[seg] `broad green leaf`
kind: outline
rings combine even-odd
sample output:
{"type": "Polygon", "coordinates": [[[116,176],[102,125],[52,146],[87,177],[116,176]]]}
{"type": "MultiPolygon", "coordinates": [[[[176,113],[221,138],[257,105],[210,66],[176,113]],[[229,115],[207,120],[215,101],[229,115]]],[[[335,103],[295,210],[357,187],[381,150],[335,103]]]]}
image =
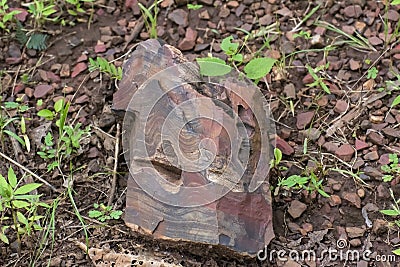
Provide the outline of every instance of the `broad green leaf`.
{"type": "Polygon", "coordinates": [[[0,233],[0,240],[5,243],[8,244],[9,244],[9,241],[6,235],[1,232],[0,233]]]}
{"type": "Polygon", "coordinates": [[[118,210],[114,211],[113,210],[110,214],[110,218],[111,217],[114,219],[119,219],[122,214],[122,211],[118,210]]]}
{"type": "Polygon", "coordinates": [[[243,55],[241,54],[236,54],[232,56],[232,60],[242,63],[240,62],[243,62],[243,55]]]}
{"type": "Polygon", "coordinates": [[[29,207],[31,205],[28,202],[20,200],[13,200],[12,203],[13,206],[18,209],[29,207]]]}
{"type": "Polygon", "coordinates": [[[17,215],[18,221],[24,224],[28,224],[29,223],[27,219],[21,212],[17,211],[17,215]]]}
{"type": "Polygon", "coordinates": [[[39,117],[43,117],[48,120],[52,120],[54,117],[54,113],[51,111],[47,109],[42,109],[44,110],[40,110],[37,114],[39,117]]]}
{"type": "Polygon", "coordinates": [[[400,215],[400,212],[399,212],[395,210],[380,210],[381,213],[385,215],[392,216],[396,216],[400,215]]]}
{"type": "Polygon", "coordinates": [[[61,111],[64,105],[64,99],[60,98],[62,99],[57,100],[55,104],[54,105],[54,110],[58,113],[61,111]]]}
{"type": "Polygon", "coordinates": [[[4,102],[4,107],[7,109],[15,109],[19,107],[19,103],[13,102],[4,102]]]}
{"type": "Polygon", "coordinates": [[[400,105],[400,95],[396,97],[393,101],[391,105],[392,108],[398,105],[399,103],[400,105]]]}
{"type": "Polygon", "coordinates": [[[8,179],[9,183],[13,189],[14,188],[15,188],[17,184],[17,180],[16,175],[13,169],[10,167],[8,170],[8,179]]]}
{"type": "Polygon", "coordinates": [[[279,164],[282,159],[282,153],[280,149],[278,148],[274,148],[274,155],[276,164],[279,164]]]}
{"type": "Polygon", "coordinates": [[[221,49],[228,55],[232,55],[236,54],[237,50],[239,46],[239,44],[237,43],[232,43],[233,37],[231,36],[224,38],[221,43],[221,49]]]}
{"type": "Polygon", "coordinates": [[[20,120],[21,124],[20,122],[21,128],[22,135],[23,134],[27,133],[26,132],[26,126],[25,119],[22,115],[21,118],[21,122],[20,120]]]}
{"type": "Polygon", "coordinates": [[[272,68],[276,61],[275,59],[267,57],[262,57],[264,58],[259,58],[253,59],[249,62],[247,64],[244,68],[244,72],[245,72],[248,78],[255,80],[262,78],[271,71],[272,68]]]}
{"type": "Polygon", "coordinates": [[[26,184],[18,188],[14,193],[16,195],[21,195],[26,194],[36,189],[42,185],[43,184],[37,183],[29,183],[31,184],[26,184]]]}
{"type": "MultiPolygon", "coordinates": [[[[393,0],[391,3],[391,5],[399,5],[400,4],[400,0],[393,0]]],[[[398,255],[400,255],[399,253],[398,255]]]]}
{"type": "Polygon", "coordinates": [[[200,67],[200,71],[201,75],[210,76],[222,76],[229,73],[230,72],[232,68],[229,66],[221,59],[213,57],[210,57],[206,58],[197,58],[196,60],[200,67]]]}
{"type": "Polygon", "coordinates": [[[90,218],[97,218],[103,215],[103,213],[99,211],[95,210],[90,210],[88,214],[90,218]]]}

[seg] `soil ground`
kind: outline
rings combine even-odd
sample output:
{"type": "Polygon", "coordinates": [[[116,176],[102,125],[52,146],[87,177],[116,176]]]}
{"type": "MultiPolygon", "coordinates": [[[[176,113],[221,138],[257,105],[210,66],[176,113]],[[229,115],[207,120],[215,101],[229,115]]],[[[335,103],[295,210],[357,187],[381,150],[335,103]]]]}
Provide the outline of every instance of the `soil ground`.
{"type": "MultiPolygon", "coordinates": [[[[150,37],[144,26],[136,39],[129,38],[142,17],[136,1],[112,1],[95,1],[92,17],[82,15],[73,27],[46,22],[41,30],[50,35],[47,48],[41,52],[25,48],[15,39],[15,31],[3,35],[0,40],[1,93],[2,101],[16,101],[19,96],[31,108],[24,113],[33,150],[28,152],[5,135],[1,151],[61,190],[70,166],[62,166],[63,175],[58,171],[47,172],[48,163],[35,154],[40,148],[34,141],[42,138],[36,129],[46,123],[36,115],[38,110],[52,106],[61,97],[72,99],[69,117],[87,126],[92,125],[91,136],[72,160],[74,166],[72,194],[76,206],[88,226],[89,248],[97,248],[96,253],[110,256],[110,262],[128,255],[133,265],[150,266],[163,262],[183,266],[395,266],[400,259],[391,252],[400,244],[398,227],[394,223],[396,217],[385,216],[378,211],[391,208],[394,202],[390,195],[392,189],[395,199],[400,198],[400,176],[395,172],[392,182],[384,182],[381,166],[389,163],[389,154],[400,154],[399,136],[400,110],[392,104],[400,89],[400,49],[398,36],[391,37],[399,20],[399,5],[385,7],[385,2],[360,0],[334,1],[283,1],[279,0],[257,1],[237,1],[201,0],[191,3],[204,5],[198,10],[188,9],[186,1],[165,0],[161,3],[157,29],[159,38],[181,49],[190,60],[212,53],[216,57],[226,58],[220,47],[221,39],[231,35],[237,40],[243,40],[245,33],[264,33],[248,40],[244,49],[247,59],[264,45],[260,54],[279,59],[272,72],[259,82],[260,88],[270,103],[279,136],[278,146],[284,154],[281,166],[288,170],[273,169],[269,176],[271,185],[276,186],[280,178],[312,169],[323,182],[323,189],[332,197],[326,198],[314,191],[280,189],[273,197],[275,238],[268,247],[269,251],[284,249],[313,250],[319,253],[328,248],[339,248],[338,240],[345,242],[345,249],[361,251],[371,250],[370,260],[351,260],[281,261],[275,257],[272,261],[263,261],[230,253],[223,249],[182,243],[161,242],[134,232],[125,225],[123,220],[110,220],[103,224],[87,216],[94,203],[107,203],[113,176],[116,124],[122,122],[121,117],[111,111],[112,96],[116,89],[115,84],[108,76],[87,70],[88,58],[102,56],[120,66],[133,45],[150,37]],[[315,67],[329,62],[329,67],[318,73],[330,90],[328,94],[318,86],[306,86],[314,82],[305,65],[315,67]],[[353,37],[363,36],[367,41],[361,45],[341,41],[350,40],[343,35],[316,25],[316,21],[328,22],[353,37]],[[302,19],[319,4],[318,10],[302,24],[302,19]],[[395,257],[379,262],[379,256],[395,257]],[[372,78],[369,70],[374,68],[378,71],[372,78]],[[22,74],[29,75],[29,81],[23,81],[22,74]],[[43,99],[43,106],[37,106],[37,99],[43,99]],[[329,46],[335,47],[331,51],[321,50],[329,46]],[[372,224],[366,224],[366,214],[372,224]]],[[[18,255],[15,235],[10,231],[10,245],[0,244],[0,266],[27,266],[33,263],[37,266],[115,266],[101,260],[94,261],[84,252],[85,235],[68,193],[55,193],[45,186],[38,188],[42,201],[50,203],[58,197],[59,203],[55,213],[55,235],[39,248],[42,231],[23,238],[21,255],[18,255]]],[[[113,204],[113,209],[124,210],[127,179],[127,169],[122,155],[118,160],[118,178],[113,204]]],[[[0,156],[0,173],[5,174],[11,163],[0,156]]],[[[32,19],[30,15],[22,22],[25,28],[32,28],[32,19]]],[[[18,175],[22,175],[24,171],[13,165],[18,175]]],[[[24,7],[18,2],[12,2],[11,7],[24,7]]],[[[16,121],[13,130],[21,134],[16,121]]],[[[57,133],[57,128],[52,124],[49,129],[57,133]]],[[[89,10],[91,5],[83,5],[89,10]]]]}

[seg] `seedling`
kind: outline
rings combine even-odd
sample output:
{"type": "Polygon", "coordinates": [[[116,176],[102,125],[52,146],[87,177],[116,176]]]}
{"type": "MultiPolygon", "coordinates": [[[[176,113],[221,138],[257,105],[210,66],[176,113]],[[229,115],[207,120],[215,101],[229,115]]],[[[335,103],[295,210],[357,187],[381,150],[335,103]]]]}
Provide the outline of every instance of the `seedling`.
{"type": "Polygon", "coordinates": [[[139,3],[138,4],[141,10],[145,23],[146,27],[148,30],[150,37],[156,39],[157,37],[157,18],[159,10],[158,8],[158,4],[162,2],[162,0],[155,0],[153,4],[148,8],[146,8],[143,4],[139,3]]]}
{"type": "Polygon", "coordinates": [[[304,30],[300,31],[299,33],[293,34],[293,38],[295,39],[299,37],[303,37],[304,39],[308,40],[312,38],[310,32],[306,31],[302,31],[304,30]]]}
{"type": "Polygon", "coordinates": [[[87,12],[82,8],[82,4],[83,4],[86,2],[91,3],[95,1],[93,0],[64,0],[67,1],[65,2],[69,4],[74,8],[68,8],[67,11],[70,15],[75,16],[76,16],[80,13],[83,14],[87,12]]]}
{"type": "Polygon", "coordinates": [[[378,73],[378,71],[376,67],[374,66],[375,67],[370,67],[372,68],[368,69],[367,74],[367,79],[375,79],[377,77],[378,73]]]}
{"type": "Polygon", "coordinates": [[[6,230],[10,228],[16,232],[19,249],[21,248],[21,235],[24,234],[30,235],[35,230],[42,230],[42,227],[37,222],[44,217],[36,215],[37,208],[40,206],[46,208],[50,207],[46,204],[39,201],[40,195],[30,195],[29,193],[42,185],[38,183],[31,183],[20,186],[15,173],[11,166],[8,170],[7,180],[0,173],[0,207],[1,217],[0,222],[2,226],[0,230],[0,240],[7,244],[9,243],[9,239],[6,234],[6,230]],[[11,212],[11,218],[6,216],[8,212],[11,212]],[[12,224],[8,225],[7,221],[12,219],[12,224]]]}
{"type": "Polygon", "coordinates": [[[88,214],[90,218],[94,218],[102,222],[106,222],[104,221],[109,220],[113,219],[116,220],[120,219],[122,212],[121,210],[113,210],[111,206],[106,206],[103,204],[102,203],[100,204],[95,203],[93,206],[94,206],[94,209],[89,211],[89,214],[88,214]]]}
{"type": "Polygon", "coordinates": [[[203,5],[199,4],[189,4],[188,2],[187,7],[189,10],[197,10],[203,7],[203,5]]]}
{"type": "Polygon", "coordinates": [[[316,74],[322,70],[326,69],[329,67],[329,63],[325,64],[327,65],[322,65],[315,68],[315,69],[311,67],[311,66],[307,64],[306,67],[310,75],[311,75],[314,80],[314,82],[310,84],[307,84],[308,87],[321,87],[326,93],[330,94],[330,90],[326,84],[324,82],[324,78],[321,77],[316,74]]]}
{"type": "Polygon", "coordinates": [[[391,181],[400,174],[400,167],[399,163],[398,156],[397,154],[389,154],[389,164],[388,164],[381,166],[381,170],[385,173],[386,173],[382,178],[384,182],[389,182],[391,181]]]}
{"type": "MultiPolygon", "coordinates": [[[[399,208],[400,199],[395,200],[397,199],[394,196],[394,194],[391,188],[390,189],[390,194],[393,200],[392,208],[391,209],[381,210],[379,211],[383,214],[395,218],[394,223],[398,227],[400,227],[400,220],[398,219],[400,215],[400,206],[399,208]]],[[[396,250],[391,251],[395,254],[400,256],[400,249],[396,249],[396,250]]]]}
{"type": "Polygon", "coordinates": [[[65,104],[63,99],[59,99],[54,105],[54,112],[48,109],[44,109],[38,112],[38,116],[42,117],[48,120],[52,121],[57,117],[56,126],[58,127],[59,131],[58,139],[56,140],[51,132],[47,133],[44,140],[44,144],[37,153],[41,158],[53,160],[53,162],[48,165],[48,171],[51,171],[60,165],[62,160],[69,157],[80,149],[81,145],[83,139],[89,136],[90,130],[89,126],[84,129],[81,129],[81,124],[69,125],[65,124],[70,104],[69,102],[65,104]]]}
{"type": "Polygon", "coordinates": [[[13,20],[15,15],[19,14],[22,11],[17,10],[9,11],[9,7],[7,3],[7,0],[1,0],[0,5],[0,19],[1,17],[0,24],[0,28],[8,32],[9,32],[8,26],[7,24],[13,20]]]}
{"type": "Polygon", "coordinates": [[[328,195],[323,189],[322,185],[323,179],[319,179],[317,175],[312,170],[306,175],[292,175],[286,178],[282,179],[278,182],[278,188],[282,187],[287,189],[288,190],[292,190],[292,189],[296,190],[303,189],[307,190],[309,192],[317,191],[319,194],[325,197],[329,197],[329,193],[328,195]]]}
{"type": "Polygon", "coordinates": [[[121,80],[122,78],[122,68],[120,67],[117,68],[115,65],[109,62],[105,59],[101,57],[97,57],[96,60],[89,58],[89,63],[90,63],[89,67],[89,71],[92,72],[96,70],[99,70],[100,72],[108,74],[112,79],[121,80]]]}
{"type": "Polygon", "coordinates": [[[28,12],[32,14],[35,22],[35,28],[40,28],[46,21],[50,21],[54,22],[57,21],[57,18],[53,18],[50,16],[58,11],[55,9],[55,5],[46,1],[34,0],[34,2],[29,4],[28,7],[28,12]]]}

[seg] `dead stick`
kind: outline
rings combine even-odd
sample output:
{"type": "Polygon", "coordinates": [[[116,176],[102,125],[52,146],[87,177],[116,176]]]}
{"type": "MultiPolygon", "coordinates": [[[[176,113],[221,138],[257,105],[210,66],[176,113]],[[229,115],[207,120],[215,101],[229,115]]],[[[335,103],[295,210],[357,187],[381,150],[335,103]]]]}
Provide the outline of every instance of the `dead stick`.
{"type": "Polygon", "coordinates": [[[118,160],[119,152],[120,134],[120,124],[117,124],[117,131],[115,139],[115,150],[114,159],[113,178],[112,183],[107,206],[111,206],[115,192],[116,188],[117,176],[117,172],[118,160]]]}
{"type": "Polygon", "coordinates": [[[4,158],[17,166],[27,172],[40,181],[46,185],[52,190],[56,192],[60,192],[57,189],[45,180],[28,169],[19,163],[1,152],[0,151],[0,156],[4,158]]]}

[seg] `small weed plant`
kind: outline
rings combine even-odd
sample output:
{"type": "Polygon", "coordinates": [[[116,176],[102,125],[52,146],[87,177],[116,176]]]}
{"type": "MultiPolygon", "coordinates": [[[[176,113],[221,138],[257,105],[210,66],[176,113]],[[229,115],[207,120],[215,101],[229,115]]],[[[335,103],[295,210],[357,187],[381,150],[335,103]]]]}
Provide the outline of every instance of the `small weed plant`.
{"type": "Polygon", "coordinates": [[[122,215],[122,211],[118,210],[113,210],[111,206],[107,206],[101,203],[102,204],[98,204],[96,203],[93,205],[94,209],[90,210],[88,215],[89,215],[90,218],[93,218],[98,220],[102,222],[113,219],[116,220],[120,219],[121,215],[122,215]]]}
{"type": "Polygon", "coordinates": [[[108,75],[113,79],[120,80],[122,79],[122,73],[123,75],[122,69],[121,67],[117,67],[113,64],[109,62],[105,59],[101,57],[97,57],[96,59],[89,58],[89,71],[92,72],[96,70],[100,70],[99,71],[108,75]]]}
{"type": "Polygon", "coordinates": [[[389,182],[391,181],[400,174],[400,168],[398,156],[397,154],[389,154],[389,164],[388,164],[381,166],[381,169],[385,174],[382,178],[384,182],[389,182]]]}
{"type": "Polygon", "coordinates": [[[155,0],[153,4],[148,8],[146,8],[143,4],[139,3],[138,4],[143,16],[146,27],[149,33],[150,37],[155,39],[158,37],[157,32],[157,19],[159,10],[158,5],[158,4],[162,2],[162,0],[155,0]]]}
{"type": "Polygon", "coordinates": [[[328,64],[317,66],[319,67],[313,68],[307,64],[306,67],[309,73],[314,80],[315,81],[310,84],[307,84],[308,87],[319,87],[323,89],[327,94],[330,94],[330,90],[326,84],[325,84],[324,80],[325,79],[320,76],[317,74],[321,71],[328,69],[329,65],[329,63],[326,63],[328,64]]]}
{"type": "MultiPolygon", "coordinates": [[[[392,224],[394,223],[396,226],[400,228],[400,218],[399,220],[400,212],[400,206],[399,208],[400,199],[396,199],[392,190],[391,188],[390,190],[390,194],[393,200],[392,208],[390,209],[381,210],[379,211],[383,214],[391,217],[394,218],[394,222],[392,224]]],[[[396,249],[396,250],[391,251],[395,254],[400,256],[400,249],[396,249]]]]}
{"type": "MultiPolygon", "coordinates": [[[[197,58],[196,60],[200,67],[200,74],[207,76],[221,76],[229,73],[232,69],[232,65],[235,67],[244,63],[244,56],[242,52],[244,44],[240,46],[238,42],[232,42],[234,37],[230,36],[223,39],[221,43],[221,48],[228,57],[228,62],[231,64],[228,64],[221,59],[213,57],[201,58],[197,58]]],[[[264,77],[270,72],[276,61],[277,60],[269,57],[255,57],[248,61],[245,65],[243,69],[244,72],[248,78],[254,80],[256,85],[260,79],[264,77]]]]}
{"type": "Polygon", "coordinates": [[[82,130],[80,122],[74,125],[66,125],[66,120],[70,104],[71,103],[64,103],[64,99],[59,99],[54,105],[54,111],[47,109],[40,110],[38,113],[39,116],[51,121],[57,118],[56,125],[59,131],[57,140],[50,131],[47,133],[44,139],[44,144],[41,149],[42,150],[36,153],[42,158],[46,160],[52,160],[48,167],[48,171],[51,171],[60,166],[61,161],[69,157],[81,148],[81,144],[83,139],[89,136],[90,130],[89,126],[82,130]]]}
{"type": "Polygon", "coordinates": [[[10,167],[8,171],[7,179],[0,174],[0,209],[1,215],[0,222],[1,226],[0,233],[0,240],[8,245],[9,242],[8,229],[13,229],[16,234],[20,251],[21,239],[21,235],[31,235],[32,231],[40,231],[42,228],[39,223],[43,216],[37,215],[37,211],[38,207],[50,208],[50,206],[45,203],[39,201],[40,195],[33,195],[28,194],[42,185],[39,183],[31,183],[23,185],[20,185],[15,174],[14,170],[10,167]],[[7,214],[11,213],[11,217],[7,214]]]}
{"type": "Polygon", "coordinates": [[[22,11],[17,10],[9,11],[9,7],[7,3],[9,1],[5,0],[1,0],[0,5],[0,28],[8,32],[10,31],[8,27],[8,24],[13,21],[15,15],[19,14],[22,11]]]}

